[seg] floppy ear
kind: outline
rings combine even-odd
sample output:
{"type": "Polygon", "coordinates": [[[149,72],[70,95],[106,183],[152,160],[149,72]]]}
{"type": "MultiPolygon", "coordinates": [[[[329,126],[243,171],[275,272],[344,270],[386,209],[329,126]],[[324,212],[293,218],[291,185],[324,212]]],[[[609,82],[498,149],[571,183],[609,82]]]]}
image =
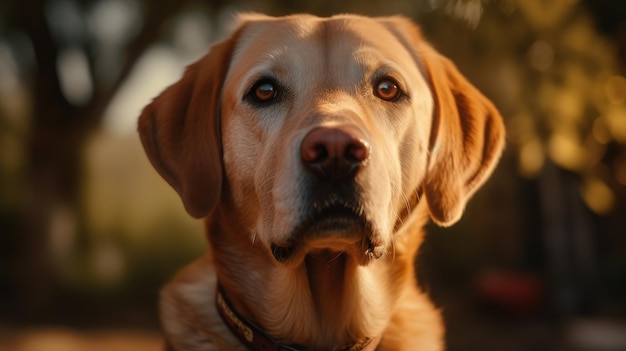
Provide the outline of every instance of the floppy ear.
{"type": "Polygon", "coordinates": [[[161,176],[178,192],[188,213],[197,218],[204,217],[215,208],[220,197],[223,177],[222,168],[219,123],[221,87],[223,83],[236,39],[234,34],[230,39],[213,46],[208,54],[187,68],[181,80],[169,87],[144,108],[138,123],[138,129],[143,146],[151,163],[161,176]]]}
{"type": "Polygon", "coordinates": [[[436,223],[443,226],[452,225],[460,219],[466,203],[473,194],[486,180],[492,172],[500,157],[504,144],[505,130],[502,118],[493,104],[462,76],[452,62],[438,53],[422,40],[418,45],[418,54],[424,67],[434,99],[434,109],[429,146],[430,158],[423,190],[429,206],[431,216],[436,223]]]}
{"type": "Polygon", "coordinates": [[[429,144],[429,161],[422,192],[426,197],[431,217],[436,223],[442,226],[452,225],[460,219],[466,203],[473,194],[488,178],[498,161],[504,145],[505,130],[502,118],[493,104],[462,76],[452,62],[440,54],[426,42],[417,26],[409,19],[400,16],[381,18],[381,22],[391,30],[414,56],[416,63],[426,77],[434,99],[434,107],[429,144]]]}

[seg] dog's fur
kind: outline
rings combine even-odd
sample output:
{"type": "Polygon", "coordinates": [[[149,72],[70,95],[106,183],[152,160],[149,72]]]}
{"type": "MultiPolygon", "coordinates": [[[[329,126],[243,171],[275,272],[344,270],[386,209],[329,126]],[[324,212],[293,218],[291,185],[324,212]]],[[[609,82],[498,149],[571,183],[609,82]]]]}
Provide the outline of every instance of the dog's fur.
{"type": "Polygon", "coordinates": [[[346,15],[325,18],[303,15],[276,18],[252,14],[241,16],[230,38],[213,46],[208,54],[188,68],[181,80],[168,88],[144,109],[139,121],[140,138],[154,167],[180,195],[187,211],[196,218],[205,217],[210,253],[186,267],[161,291],[161,317],[168,345],[175,350],[238,350],[245,349],[228,329],[215,309],[216,281],[220,283],[237,311],[279,341],[317,350],[333,350],[366,338],[379,338],[378,350],[442,350],[444,329],[440,314],[418,287],[414,269],[416,254],[423,239],[423,227],[430,217],[439,225],[448,226],[459,220],[467,200],[488,177],[500,157],[504,139],[503,120],[492,104],[458,72],[451,62],[436,52],[422,37],[417,26],[403,17],[375,18],[346,15]],[[320,128],[349,136],[358,168],[345,179],[329,180],[309,168],[303,140],[320,128]],[[266,104],[253,96],[258,81],[271,83],[277,95],[266,104]],[[402,92],[392,99],[380,98],[379,83],[390,79],[402,92]],[[339,208],[348,214],[332,213],[339,208]]]}

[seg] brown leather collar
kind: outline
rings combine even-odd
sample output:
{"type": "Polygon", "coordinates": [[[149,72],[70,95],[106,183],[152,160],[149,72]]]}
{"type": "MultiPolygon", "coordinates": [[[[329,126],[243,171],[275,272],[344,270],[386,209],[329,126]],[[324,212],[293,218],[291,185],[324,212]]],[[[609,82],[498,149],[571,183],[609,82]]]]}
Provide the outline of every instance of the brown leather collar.
{"type": "MultiPolygon", "coordinates": [[[[249,350],[278,351],[305,351],[305,348],[297,345],[285,345],[275,340],[256,325],[242,317],[235,311],[220,285],[218,285],[216,296],[216,306],[220,315],[233,334],[235,334],[239,339],[249,350]]],[[[337,349],[343,351],[374,351],[380,342],[380,337],[374,339],[368,338],[351,346],[337,349]]]]}

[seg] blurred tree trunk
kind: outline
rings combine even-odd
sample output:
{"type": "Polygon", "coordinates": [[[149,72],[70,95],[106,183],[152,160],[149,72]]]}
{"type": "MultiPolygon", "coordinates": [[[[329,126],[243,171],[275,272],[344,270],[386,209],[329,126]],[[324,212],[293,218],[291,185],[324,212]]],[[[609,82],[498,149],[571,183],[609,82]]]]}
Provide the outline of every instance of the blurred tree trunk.
{"type": "MultiPolygon", "coordinates": [[[[33,106],[30,124],[31,128],[27,148],[27,161],[25,173],[25,189],[26,193],[17,234],[18,239],[16,257],[18,270],[17,275],[18,298],[24,303],[18,304],[29,310],[21,313],[24,318],[29,318],[32,314],[45,313],[44,308],[52,305],[50,300],[54,298],[58,290],[59,277],[52,257],[51,246],[51,222],[54,211],[64,206],[72,213],[78,209],[80,176],[80,151],[87,133],[94,123],[93,118],[81,118],[80,111],[69,103],[61,91],[56,66],[58,51],[45,18],[43,4],[39,1],[28,1],[25,6],[18,7],[18,17],[33,46],[35,57],[37,73],[33,78],[32,95],[33,106]]],[[[68,230],[80,230],[77,226],[68,230]]]]}
{"type": "MultiPolygon", "coordinates": [[[[53,250],[56,241],[72,241],[78,251],[90,249],[80,202],[83,177],[82,153],[89,135],[99,126],[104,111],[140,56],[160,36],[159,28],[166,19],[175,15],[184,5],[185,1],[155,1],[147,5],[142,29],[135,39],[131,41],[125,51],[126,59],[113,85],[98,84],[93,75],[93,97],[83,105],[74,105],[65,97],[61,88],[57,66],[58,57],[63,45],[53,33],[45,14],[46,6],[55,6],[53,2],[26,0],[14,8],[15,26],[24,31],[30,39],[33,47],[36,65],[31,85],[33,107],[28,139],[24,187],[25,195],[17,225],[16,246],[12,261],[17,304],[22,310],[12,312],[25,320],[35,320],[39,317],[54,317],[50,313],[63,312],[57,305],[63,294],[60,274],[53,250]]],[[[86,38],[81,47],[88,56],[89,63],[93,65],[94,61],[89,35],[84,28],[74,28],[86,38]]]]}

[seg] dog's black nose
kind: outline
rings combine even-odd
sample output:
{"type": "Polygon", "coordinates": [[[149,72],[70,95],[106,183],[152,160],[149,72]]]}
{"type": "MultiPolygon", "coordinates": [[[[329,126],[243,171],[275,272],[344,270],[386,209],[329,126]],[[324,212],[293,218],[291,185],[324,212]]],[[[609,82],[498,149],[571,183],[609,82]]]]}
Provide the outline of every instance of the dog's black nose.
{"type": "Polygon", "coordinates": [[[356,128],[345,126],[338,127],[318,127],[312,130],[306,135],[301,144],[301,159],[306,170],[321,179],[337,182],[354,177],[360,168],[365,165],[370,156],[370,146],[363,136],[356,128]]]}

